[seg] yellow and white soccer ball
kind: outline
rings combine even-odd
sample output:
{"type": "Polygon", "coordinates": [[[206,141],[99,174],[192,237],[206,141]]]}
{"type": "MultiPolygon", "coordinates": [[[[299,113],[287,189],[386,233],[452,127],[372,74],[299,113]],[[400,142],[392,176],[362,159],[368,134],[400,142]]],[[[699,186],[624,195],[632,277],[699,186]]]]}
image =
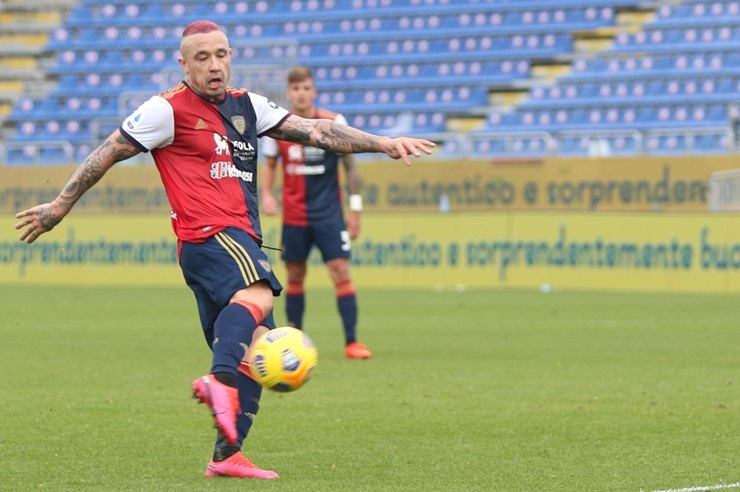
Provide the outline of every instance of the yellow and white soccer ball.
{"type": "Polygon", "coordinates": [[[250,349],[247,357],[252,375],[262,386],[280,392],[288,392],[297,390],[309,380],[318,362],[318,351],[309,337],[302,331],[292,327],[281,327],[269,331],[260,336],[250,349]]]}

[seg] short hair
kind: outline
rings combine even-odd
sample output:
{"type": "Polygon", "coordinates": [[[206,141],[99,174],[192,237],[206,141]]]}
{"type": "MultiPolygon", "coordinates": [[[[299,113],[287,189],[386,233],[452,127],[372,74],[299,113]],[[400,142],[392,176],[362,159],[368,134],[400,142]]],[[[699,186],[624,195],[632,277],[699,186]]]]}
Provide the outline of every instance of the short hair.
{"type": "Polygon", "coordinates": [[[181,37],[181,39],[194,34],[203,33],[207,33],[215,31],[220,31],[225,33],[225,29],[216,23],[208,20],[196,20],[187,25],[183,30],[181,37]]]}
{"type": "Polygon", "coordinates": [[[289,71],[287,78],[289,84],[295,83],[302,82],[309,79],[314,79],[313,75],[311,71],[308,67],[302,66],[296,66],[289,71]]]}

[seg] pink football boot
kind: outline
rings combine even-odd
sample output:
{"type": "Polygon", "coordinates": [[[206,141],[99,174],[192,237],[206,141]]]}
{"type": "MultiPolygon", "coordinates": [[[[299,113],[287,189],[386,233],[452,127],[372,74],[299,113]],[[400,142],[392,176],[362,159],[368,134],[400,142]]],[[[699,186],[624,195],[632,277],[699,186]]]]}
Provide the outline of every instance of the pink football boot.
{"type": "Polygon", "coordinates": [[[210,407],[216,426],[223,434],[230,444],[235,444],[237,439],[236,419],[240,409],[238,398],[238,390],[217,381],[211,373],[195,380],[192,384],[193,396],[196,399],[210,407]]]}
{"type": "Polygon", "coordinates": [[[269,470],[264,470],[258,467],[245,457],[241,452],[237,452],[225,460],[220,462],[210,461],[205,471],[205,476],[210,477],[226,477],[245,478],[268,479],[276,479],[280,477],[276,472],[269,470]]]}

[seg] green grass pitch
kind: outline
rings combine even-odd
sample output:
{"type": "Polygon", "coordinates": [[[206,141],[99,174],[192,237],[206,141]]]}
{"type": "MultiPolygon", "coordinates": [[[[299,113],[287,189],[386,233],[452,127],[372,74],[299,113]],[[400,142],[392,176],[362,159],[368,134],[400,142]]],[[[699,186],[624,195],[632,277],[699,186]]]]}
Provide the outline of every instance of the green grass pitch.
{"type": "MultiPolygon", "coordinates": [[[[308,291],[306,328],[319,347],[320,360],[315,378],[295,394],[266,393],[245,452],[255,463],[278,471],[283,478],[270,483],[203,478],[203,470],[211,452],[214,431],[207,410],[190,399],[189,382],[208,370],[210,358],[197,321],[194,301],[187,288],[69,288],[1,286],[0,297],[0,489],[167,490],[419,490],[651,490],[740,481],[740,306],[734,296],[538,292],[485,290],[437,293],[430,291],[360,291],[360,335],[377,354],[371,361],[346,361],[342,358],[341,331],[332,291],[308,291]]],[[[277,321],[285,320],[281,304],[276,305],[277,321]]]]}

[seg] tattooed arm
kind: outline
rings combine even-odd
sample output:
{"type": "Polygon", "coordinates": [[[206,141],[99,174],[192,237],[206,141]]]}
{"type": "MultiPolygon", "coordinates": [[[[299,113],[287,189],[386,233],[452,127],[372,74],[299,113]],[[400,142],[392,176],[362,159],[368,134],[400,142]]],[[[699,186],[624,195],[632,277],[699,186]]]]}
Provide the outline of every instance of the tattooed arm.
{"type": "Polygon", "coordinates": [[[69,212],[78,199],[100,179],[115,163],[137,154],[141,151],[116,129],[97,149],[95,149],[75,171],[62,191],[52,202],[39,205],[16,214],[16,218],[23,219],[15,225],[16,230],[28,226],[21,235],[20,240],[30,244],[36,240],[40,235],[53,229],[69,212]]]}
{"type": "Polygon", "coordinates": [[[363,132],[357,129],[328,120],[322,119],[305,119],[295,115],[291,115],[277,127],[267,132],[270,137],[309,145],[340,153],[382,152],[395,159],[403,159],[406,164],[410,165],[409,153],[419,158],[420,151],[430,154],[435,144],[426,140],[406,137],[392,138],[379,136],[363,132]]]}

